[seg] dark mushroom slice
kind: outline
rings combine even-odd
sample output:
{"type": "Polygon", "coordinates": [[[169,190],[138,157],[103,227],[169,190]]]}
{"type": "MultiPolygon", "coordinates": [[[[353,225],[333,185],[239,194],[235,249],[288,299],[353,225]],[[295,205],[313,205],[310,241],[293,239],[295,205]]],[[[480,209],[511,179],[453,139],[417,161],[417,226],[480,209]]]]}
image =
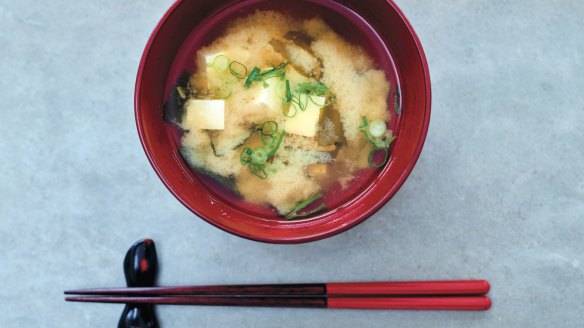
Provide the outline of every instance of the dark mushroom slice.
{"type": "Polygon", "coordinates": [[[312,42],[314,41],[310,36],[303,32],[299,31],[288,31],[284,36],[284,38],[292,42],[312,54],[313,53],[311,47],[312,42]]]}
{"type": "Polygon", "coordinates": [[[322,64],[319,59],[310,51],[308,51],[292,42],[287,40],[271,39],[270,44],[274,50],[284,57],[290,65],[300,73],[308,77],[311,77],[317,80],[320,80],[322,73],[322,64]],[[314,58],[316,63],[314,66],[308,69],[302,65],[298,65],[297,58],[293,55],[293,51],[297,55],[302,54],[314,58]]]}
{"type": "Polygon", "coordinates": [[[344,132],[341,120],[341,116],[338,110],[337,110],[332,107],[324,109],[319,122],[319,130],[317,136],[319,146],[327,146],[333,144],[339,145],[345,142],[344,132]]]}

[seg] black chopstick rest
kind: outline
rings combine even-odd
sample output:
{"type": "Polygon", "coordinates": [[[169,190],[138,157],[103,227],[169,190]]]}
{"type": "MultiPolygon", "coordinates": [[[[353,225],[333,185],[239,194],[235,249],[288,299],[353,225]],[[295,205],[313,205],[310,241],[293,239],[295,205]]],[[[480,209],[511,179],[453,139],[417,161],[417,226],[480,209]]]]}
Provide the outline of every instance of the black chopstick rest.
{"type": "Polygon", "coordinates": [[[154,310],[153,305],[137,305],[129,304],[125,306],[117,328],[158,328],[159,326],[154,310]]]}
{"type": "MultiPolygon", "coordinates": [[[[127,252],[123,264],[126,281],[128,287],[151,287],[155,286],[158,270],[158,263],[156,249],[154,242],[150,239],[145,239],[135,243],[127,252]]],[[[125,307],[118,324],[118,328],[158,328],[159,326],[153,305],[147,304],[127,304],[125,307]]]]}
{"type": "Polygon", "coordinates": [[[158,264],[156,248],[154,242],[150,239],[145,239],[135,243],[128,251],[124,259],[124,271],[127,284],[128,287],[154,287],[158,271],[158,264]]]}

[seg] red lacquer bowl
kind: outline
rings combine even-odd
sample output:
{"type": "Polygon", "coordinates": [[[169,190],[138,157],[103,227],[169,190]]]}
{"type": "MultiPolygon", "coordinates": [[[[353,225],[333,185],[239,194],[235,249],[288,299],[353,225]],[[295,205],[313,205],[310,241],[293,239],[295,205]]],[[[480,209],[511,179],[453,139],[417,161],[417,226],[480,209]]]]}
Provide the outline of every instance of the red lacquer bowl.
{"type": "Polygon", "coordinates": [[[237,1],[203,0],[178,0],[166,13],[152,34],[145,48],[138,72],[135,93],[135,116],[140,139],[150,162],[158,175],[173,195],[195,214],[219,228],[239,236],[257,241],[275,243],[295,243],[308,242],[326,238],[350,229],[374,214],[397,192],[412,170],[421,152],[429,124],[431,103],[430,79],[426,59],[420,42],[405,16],[391,0],[297,0],[241,0],[237,1]],[[401,115],[395,117],[392,127],[397,136],[388,165],[371,175],[361,190],[356,190],[351,198],[311,219],[287,222],[261,211],[248,210],[232,197],[224,197],[199,176],[191,171],[181,158],[176,130],[163,120],[162,107],[175,80],[183,69],[192,70],[196,50],[218,36],[225,22],[259,8],[266,9],[286,10],[292,13],[316,12],[341,35],[352,41],[366,41],[365,47],[379,63],[380,68],[391,71],[400,87],[401,99],[401,115]]]}

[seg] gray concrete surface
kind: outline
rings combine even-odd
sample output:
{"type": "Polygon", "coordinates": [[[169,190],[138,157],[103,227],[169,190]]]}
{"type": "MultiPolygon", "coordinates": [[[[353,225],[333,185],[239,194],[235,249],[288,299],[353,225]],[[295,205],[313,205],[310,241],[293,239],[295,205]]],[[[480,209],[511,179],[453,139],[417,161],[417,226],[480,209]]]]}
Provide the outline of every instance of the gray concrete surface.
{"type": "Polygon", "coordinates": [[[170,195],[151,169],[139,144],[133,120],[133,86],[139,59],[149,34],[171,1],[0,1],[0,241],[4,245],[0,255],[0,327],[116,327],[121,306],[66,304],[61,291],[72,288],[122,285],[121,259],[129,244],[147,235],[157,240],[162,260],[161,285],[188,284],[482,278],[492,281],[493,310],[481,313],[423,312],[377,312],[274,309],[165,307],[158,310],[162,327],[581,327],[584,317],[584,121],[583,2],[576,0],[515,0],[398,1],[416,29],[426,49],[432,74],[434,97],[433,116],[426,146],[414,173],[394,199],[374,217],[349,232],[321,242],[296,246],[265,245],[231,236],[194,217],[170,195]]]}

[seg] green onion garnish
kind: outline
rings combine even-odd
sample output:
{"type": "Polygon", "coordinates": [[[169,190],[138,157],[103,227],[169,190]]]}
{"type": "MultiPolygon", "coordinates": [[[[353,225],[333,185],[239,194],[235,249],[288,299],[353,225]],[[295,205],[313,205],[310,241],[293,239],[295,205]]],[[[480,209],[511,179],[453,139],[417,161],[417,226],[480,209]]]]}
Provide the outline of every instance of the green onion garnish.
{"type": "Polygon", "coordinates": [[[292,103],[296,104],[300,110],[304,111],[306,110],[308,105],[308,100],[309,102],[310,98],[307,94],[301,93],[296,97],[297,99],[292,99],[292,103]]]}
{"type": "Polygon", "coordinates": [[[187,95],[184,89],[184,88],[179,86],[179,87],[176,88],[177,92],[182,99],[186,99],[187,97],[187,95]]]}
{"type": "Polygon", "coordinates": [[[284,81],[286,73],[285,68],[288,63],[283,63],[277,67],[269,69],[263,72],[258,67],[254,67],[252,71],[245,82],[244,86],[247,88],[250,88],[253,82],[260,81],[263,83],[264,88],[270,87],[266,80],[276,77],[278,77],[284,81]]]}
{"type": "Polygon", "coordinates": [[[292,99],[292,95],[290,85],[290,81],[288,80],[286,80],[286,96],[285,101],[286,103],[290,103],[292,99]]]}
{"type": "Polygon", "coordinates": [[[240,160],[243,165],[248,165],[252,163],[253,161],[251,156],[253,152],[251,148],[247,147],[242,152],[240,156],[240,160]]]}
{"type": "Polygon", "coordinates": [[[240,62],[234,61],[229,65],[229,69],[232,75],[239,79],[245,79],[247,75],[248,71],[246,66],[240,62]]]}
{"type": "Polygon", "coordinates": [[[263,180],[267,179],[267,174],[263,166],[255,163],[253,163],[249,165],[249,166],[251,173],[257,177],[263,180]]]}
{"type": "Polygon", "coordinates": [[[268,154],[265,149],[259,148],[255,150],[252,153],[251,157],[254,163],[260,164],[264,164],[267,162],[268,158],[268,154]]]}
{"type": "Polygon", "coordinates": [[[219,55],[214,58],[213,64],[213,68],[214,68],[219,71],[226,71],[228,70],[230,65],[230,61],[228,57],[224,55],[219,55]]]}
{"type": "Polygon", "coordinates": [[[296,91],[299,93],[305,93],[310,95],[314,95],[321,96],[328,95],[328,93],[330,93],[329,89],[324,84],[316,82],[305,82],[307,83],[302,83],[297,86],[296,87],[296,91]]]}
{"type": "Polygon", "coordinates": [[[254,67],[254,68],[250,74],[245,82],[244,86],[247,88],[250,88],[252,83],[252,82],[256,81],[258,77],[260,74],[260,70],[258,67],[254,67]]]}
{"type": "Polygon", "coordinates": [[[289,63],[285,62],[275,68],[269,69],[266,71],[261,73],[260,75],[263,81],[275,77],[279,77],[284,80],[286,74],[285,69],[288,64],[289,63]]]}
{"type": "Polygon", "coordinates": [[[389,148],[389,147],[393,142],[396,138],[393,134],[393,132],[389,130],[380,138],[379,146],[380,144],[382,147],[383,148],[389,148]]]}
{"type": "Polygon", "coordinates": [[[379,168],[383,166],[387,163],[390,154],[389,147],[395,139],[391,130],[388,130],[385,122],[381,120],[375,120],[370,124],[365,116],[362,116],[363,124],[359,126],[359,130],[372,145],[374,147],[369,154],[369,165],[375,168],[379,168]],[[374,155],[380,151],[384,151],[384,161],[380,163],[374,163],[374,155]]]}
{"type": "Polygon", "coordinates": [[[368,128],[369,126],[369,124],[367,119],[364,115],[362,118],[363,122],[363,124],[359,126],[359,128],[362,133],[371,144],[375,145],[377,143],[371,135],[368,128]]]}
{"type": "Polygon", "coordinates": [[[377,138],[379,138],[383,136],[387,130],[386,123],[382,120],[378,119],[376,120],[375,120],[369,124],[369,131],[372,137],[377,138]]]}
{"type": "Polygon", "coordinates": [[[290,102],[289,104],[283,104],[282,108],[282,112],[285,117],[291,118],[295,116],[297,116],[296,115],[298,111],[297,106],[294,102],[290,102]]]}
{"type": "Polygon", "coordinates": [[[370,167],[376,168],[380,168],[384,166],[387,162],[389,158],[389,149],[387,148],[375,148],[370,151],[368,161],[370,167]],[[384,152],[384,159],[383,161],[379,163],[375,163],[374,157],[377,152],[382,151],[384,152]]]}
{"type": "Polygon", "coordinates": [[[243,150],[240,156],[240,160],[243,166],[248,166],[252,174],[262,179],[267,179],[266,165],[269,159],[274,156],[280,147],[283,140],[286,134],[285,130],[279,131],[278,128],[278,124],[274,121],[265,121],[259,129],[255,129],[255,131],[260,133],[262,141],[265,146],[251,150],[253,149],[248,147],[243,150]]]}
{"type": "Polygon", "coordinates": [[[324,84],[317,82],[305,82],[307,83],[302,83],[296,86],[295,90],[299,95],[304,94],[308,96],[308,99],[316,105],[321,107],[325,107],[331,105],[334,101],[334,97],[331,91],[324,84]],[[313,100],[312,96],[317,96],[324,97],[329,100],[322,104],[317,103],[313,100]]]}
{"type": "Polygon", "coordinates": [[[272,144],[274,140],[274,136],[276,133],[278,129],[278,125],[276,122],[272,121],[267,121],[261,126],[259,130],[261,134],[261,139],[263,143],[263,144],[267,146],[272,144]]]}
{"type": "Polygon", "coordinates": [[[286,220],[290,220],[298,218],[304,218],[322,211],[326,209],[325,203],[321,205],[316,209],[308,212],[302,213],[298,213],[301,211],[323,197],[323,193],[320,193],[298,204],[285,218],[286,220]]]}
{"type": "Polygon", "coordinates": [[[262,135],[273,136],[278,130],[278,124],[274,121],[265,121],[267,122],[263,123],[260,129],[262,135]]]}
{"type": "Polygon", "coordinates": [[[286,136],[286,131],[282,131],[276,140],[276,138],[273,139],[271,146],[271,150],[268,154],[268,157],[273,157],[280,147],[284,137],[286,136]]]}

